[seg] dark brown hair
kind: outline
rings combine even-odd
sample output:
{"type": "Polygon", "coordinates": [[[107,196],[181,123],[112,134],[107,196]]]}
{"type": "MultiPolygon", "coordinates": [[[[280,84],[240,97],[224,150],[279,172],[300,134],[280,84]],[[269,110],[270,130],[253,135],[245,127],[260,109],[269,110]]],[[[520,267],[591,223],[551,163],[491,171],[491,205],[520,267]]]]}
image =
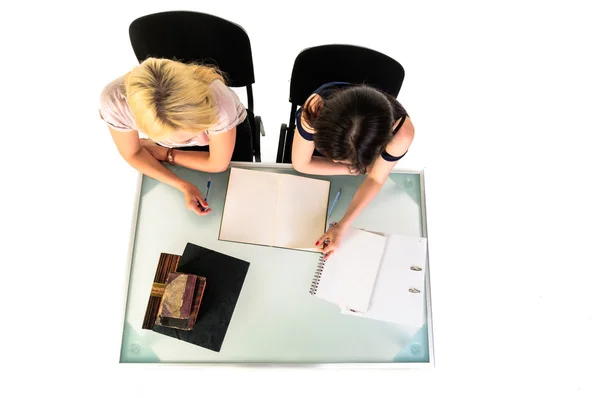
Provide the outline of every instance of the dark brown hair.
{"type": "Polygon", "coordinates": [[[406,111],[398,101],[390,95],[367,85],[355,85],[347,88],[336,89],[327,96],[323,96],[321,103],[314,103],[314,97],[303,107],[302,114],[305,121],[315,131],[314,138],[315,149],[331,160],[350,162],[350,170],[364,175],[368,168],[384,150],[392,138],[392,132],[395,121],[406,115],[406,111]]]}

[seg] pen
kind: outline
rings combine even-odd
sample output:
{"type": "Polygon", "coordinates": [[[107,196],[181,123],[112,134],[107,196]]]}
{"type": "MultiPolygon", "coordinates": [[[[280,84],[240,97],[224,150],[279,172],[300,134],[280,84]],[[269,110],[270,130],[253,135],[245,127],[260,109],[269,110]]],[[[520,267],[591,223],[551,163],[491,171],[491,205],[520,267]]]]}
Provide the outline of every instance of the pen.
{"type": "MultiPolygon", "coordinates": [[[[207,184],[207,188],[206,195],[205,194],[204,202],[208,201],[207,200],[209,190],[211,183],[211,181],[209,177],[207,184]]],[[[200,202],[198,199],[196,202],[198,207],[202,208],[203,211],[207,210],[206,209],[200,202]]]]}
{"type": "Polygon", "coordinates": [[[338,199],[339,199],[342,189],[340,188],[335,198],[331,208],[330,210],[327,218],[329,219],[332,213],[338,199]]]}
{"type": "Polygon", "coordinates": [[[207,189],[206,194],[204,200],[206,203],[208,195],[211,184],[211,181],[210,176],[207,183],[207,189]]]}

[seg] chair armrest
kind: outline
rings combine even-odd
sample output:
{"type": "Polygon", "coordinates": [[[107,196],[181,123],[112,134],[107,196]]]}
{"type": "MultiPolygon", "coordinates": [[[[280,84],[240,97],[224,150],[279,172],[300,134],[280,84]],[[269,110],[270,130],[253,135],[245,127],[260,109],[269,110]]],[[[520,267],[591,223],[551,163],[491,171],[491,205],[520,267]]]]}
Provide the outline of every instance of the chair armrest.
{"type": "Polygon", "coordinates": [[[265,136],[265,132],[263,123],[262,122],[262,118],[259,116],[255,116],[256,130],[257,131],[264,137],[265,136]]]}
{"type": "Polygon", "coordinates": [[[282,123],[280,129],[280,134],[279,138],[277,155],[276,159],[276,163],[283,163],[283,158],[284,154],[283,154],[286,137],[287,127],[286,123],[282,123]]]}
{"type": "Polygon", "coordinates": [[[259,116],[254,116],[254,129],[253,140],[254,154],[255,162],[261,162],[261,154],[260,135],[265,136],[264,126],[262,122],[262,118],[259,116]]]}

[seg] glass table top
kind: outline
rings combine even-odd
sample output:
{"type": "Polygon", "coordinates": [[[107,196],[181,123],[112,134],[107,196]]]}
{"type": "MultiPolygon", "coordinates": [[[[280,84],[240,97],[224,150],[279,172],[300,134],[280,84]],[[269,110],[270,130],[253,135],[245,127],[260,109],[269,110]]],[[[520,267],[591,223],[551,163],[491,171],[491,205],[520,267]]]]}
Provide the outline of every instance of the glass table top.
{"type": "MultiPolygon", "coordinates": [[[[218,240],[218,236],[229,173],[208,174],[175,166],[170,169],[183,178],[197,185],[204,194],[209,175],[212,181],[208,200],[213,211],[209,216],[199,217],[185,208],[182,194],[174,188],[147,177],[142,177],[131,247],[131,256],[120,359],[122,363],[146,363],[159,362],[182,363],[327,363],[428,364],[432,363],[430,320],[429,312],[425,324],[420,327],[410,327],[341,314],[339,307],[310,295],[309,290],[319,257],[318,253],[266,247],[218,240]],[[182,254],[188,242],[248,261],[250,265],[220,352],[216,352],[141,328],[160,253],[182,254]]],[[[377,196],[354,222],[353,227],[379,232],[426,237],[423,214],[422,173],[394,170],[377,196]]],[[[331,221],[342,217],[363,177],[351,176],[309,176],[331,181],[330,204],[341,187],[343,191],[332,214],[331,221]]],[[[246,163],[231,166],[283,173],[298,174],[289,165],[246,163]]],[[[249,209],[260,198],[248,198],[249,209]]],[[[428,313],[430,305],[428,290],[425,299],[428,313]]],[[[426,291],[430,287],[426,272],[426,291]]]]}

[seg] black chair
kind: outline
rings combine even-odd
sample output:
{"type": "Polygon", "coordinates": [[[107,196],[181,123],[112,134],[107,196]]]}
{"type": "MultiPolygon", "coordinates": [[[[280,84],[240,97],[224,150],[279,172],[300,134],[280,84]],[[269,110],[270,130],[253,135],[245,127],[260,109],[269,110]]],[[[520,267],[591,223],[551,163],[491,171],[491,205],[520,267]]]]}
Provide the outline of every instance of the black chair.
{"type": "Polygon", "coordinates": [[[129,27],[129,36],[135,55],[140,63],[149,57],[174,59],[183,62],[200,62],[215,65],[225,73],[230,87],[246,87],[247,95],[247,111],[251,132],[247,132],[237,128],[236,145],[232,161],[261,161],[260,135],[265,135],[261,117],[254,115],[252,85],[255,81],[251,47],[248,35],[241,26],[221,18],[204,13],[185,11],[169,11],[147,15],[134,20],[129,27]]]}
{"type": "Polygon", "coordinates": [[[306,49],[299,53],[295,60],[291,76],[289,100],[291,109],[289,125],[281,124],[278,149],[276,163],[291,163],[291,151],[295,128],[295,114],[297,110],[319,86],[328,82],[341,81],[358,84],[365,83],[397,97],[403,82],[405,74],[404,68],[398,62],[386,55],[367,48],[349,45],[324,45],[306,49]]]}

